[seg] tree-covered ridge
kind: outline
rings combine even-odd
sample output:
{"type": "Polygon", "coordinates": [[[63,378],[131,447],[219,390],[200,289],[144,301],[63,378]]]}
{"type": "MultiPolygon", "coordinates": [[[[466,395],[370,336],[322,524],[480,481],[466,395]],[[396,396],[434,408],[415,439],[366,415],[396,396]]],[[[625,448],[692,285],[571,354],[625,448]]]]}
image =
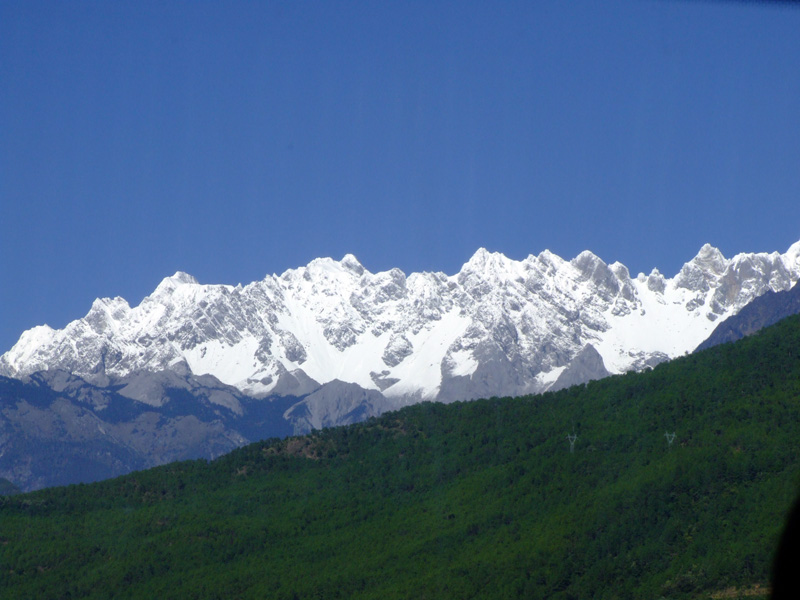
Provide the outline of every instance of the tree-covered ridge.
{"type": "Polygon", "coordinates": [[[767,586],[773,550],[787,512],[798,490],[800,427],[800,318],[793,317],[752,337],[661,365],[651,372],[610,378],[543,396],[415,406],[357,425],[320,431],[306,437],[255,443],[216,460],[177,463],[95,484],[52,489],[0,500],[0,597],[85,598],[704,598],[767,586]],[[577,434],[573,453],[566,435],[577,434]]]}

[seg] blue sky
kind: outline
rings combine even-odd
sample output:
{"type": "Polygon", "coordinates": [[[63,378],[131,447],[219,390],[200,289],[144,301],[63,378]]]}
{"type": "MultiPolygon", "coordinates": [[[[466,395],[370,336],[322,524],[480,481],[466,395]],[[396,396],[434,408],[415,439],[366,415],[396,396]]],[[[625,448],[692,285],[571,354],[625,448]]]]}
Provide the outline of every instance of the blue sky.
{"type": "Polygon", "coordinates": [[[44,322],[56,328],[86,314],[95,296],[124,296],[133,306],[176,270],[188,271],[204,283],[245,283],[307,263],[315,257],[355,254],[369,270],[456,271],[481,246],[518,259],[548,249],[568,259],[588,248],[608,262],[621,261],[634,273],[657,267],[670,277],[708,241],[729,256],[742,251],[785,251],[800,235],[800,10],[786,4],[687,1],[567,2],[47,2],[0,0],[0,353],[11,347],[23,330],[44,322]]]}

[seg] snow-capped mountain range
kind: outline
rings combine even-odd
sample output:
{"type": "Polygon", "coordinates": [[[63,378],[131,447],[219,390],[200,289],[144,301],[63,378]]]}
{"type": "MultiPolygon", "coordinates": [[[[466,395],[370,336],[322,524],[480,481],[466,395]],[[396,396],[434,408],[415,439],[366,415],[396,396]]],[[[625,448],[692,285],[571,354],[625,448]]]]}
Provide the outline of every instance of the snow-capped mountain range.
{"type": "Polygon", "coordinates": [[[12,349],[0,357],[0,374],[19,378],[38,371],[59,368],[90,380],[126,376],[136,372],[173,370],[210,375],[252,396],[304,395],[335,379],[377,391],[397,406],[425,399],[450,400],[539,392],[607,374],[641,369],[694,350],[721,321],[766,291],[788,290],[800,278],[800,241],[783,253],[749,253],[728,259],[708,244],[671,279],[656,271],[631,277],[624,264],[607,264],[587,250],[568,262],[549,251],[518,261],[481,249],[454,275],[424,272],[407,275],[397,269],[371,274],[351,254],[338,261],[325,258],[245,286],[203,285],[182,271],[166,279],[135,308],[121,298],[96,299],[87,315],[57,331],[45,325],[26,331],[12,349]]]}

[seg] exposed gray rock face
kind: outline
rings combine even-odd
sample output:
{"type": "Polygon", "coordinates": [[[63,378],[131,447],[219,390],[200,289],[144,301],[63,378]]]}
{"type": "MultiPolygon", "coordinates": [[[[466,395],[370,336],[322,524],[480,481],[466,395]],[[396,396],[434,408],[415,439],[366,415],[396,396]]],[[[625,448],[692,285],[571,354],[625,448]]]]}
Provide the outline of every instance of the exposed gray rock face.
{"type": "Polygon", "coordinates": [[[197,399],[226,408],[235,414],[241,415],[243,411],[239,398],[241,394],[237,389],[223,384],[211,375],[204,375],[196,376],[189,373],[182,376],[174,371],[168,370],[156,373],[141,371],[119,378],[110,378],[110,385],[121,395],[152,406],[163,406],[170,398],[170,392],[177,390],[184,390],[197,399]]]}
{"type": "Polygon", "coordinates": [[[719,250],[706,243],[695,258],[684,266],[675,278],[675,286],[692,291],[705,292],[712,288],[717,280],[725,273],[728,266],[727,261],[719,250]]]}
{"type": "Polygon", "coordinates": [[[379,373],[371,372],[370,375],[371,378],[380,391],[382,391],[390,387],[396,383],[398,383],[399,379],[390,377],[390,371],[384,370],[379,373]]]}
{"type": "Polygon", "coordinates": [[[670,358],[669,356],[663,353],[656,352],[654,353],[638,355],[631,355],[634,360],[632,363],[633,367],[633,370],[638,371],[642,371],[654,368],[654,367],[663,362],[667,362],[670,358]]]}
{"type": "Polygon", "coordinates": [[[272,395],[287,396],[294,396],[298,397],[307,395],[321,387],[319,383],[312,379],[301,369],[296,369],[290,372],[287,371],[280,374],[276,385],[272,390],[272,395]]]}
{"type": "MultiPolygon", "coordinates": [[[[568,262],[547,251],[520,261],[481,249],[453,276],[437,273],[368,272],[351,254],[338,261],[319,258],[308,265],[243,286],[203,285],[183,272],[167,278],[135,308],[120,298],[96,300],[87,315],[56,331],[44,325],[25,332],[14,347],[0,358],[0,373],[18,378],[41,370],[64,369],[101,386],[131,376],[124,393],[155,405],[160,401],[151,381],[137,382],[135,373],[174,371],[188,392],[194,385],[189,377],[211,376],[253,397],[303,396],[336,379],[378,392],[398,405],[425,399],[447,401],[545,391],[589,344],[597,351],[610,374],[639,369],[692,350],[722,321],[765,292],[789,289],[800,278],[800,241],[783,254],[741,254],[729,260],[708,244],[670,280],[656,271],[632,278],[624,264],[608,264],[587,250],[568,262]]],[[[208,401],[237,410],[227,391],[222,390],[208,401]]]]}
{"type": "Polygon", "coordinates": [[[401,363],[404,359],[413,353],[413,346],[404,335],[400,334],[392,336],[384,351],[382,358],[383,362],[390,367],[394,367],[401,363]]]}
{"type": "Polygon", "coordinates": [[[477,366],[472,374],[466,375],[453,374],[451,364],[447,363],[443,364],[443,375],[438,400],[445,402],[491,397],[501,395],[515,396],[539,391],[529,383],[519,371],[525,363],[519,356],[508,357],[509,346],[504,346],[501,341],[487,341],[481,340],[475,344],[472,354],[476,357],[477,366]],[[499,394],[498,390],[506,390],[505,394],[499,394]]]}
{"type": "Polygon", "coordinates": [[[646,280],[647,288],[651,291],[663,295],[666,289],[667,282],[663,275],[657,269],[653,269],[646,280]]]}
{"type": "Polygon", "coordinates": [[[611,374],[606,369],[602,358],[595,348],[589,344],[579,353],[561,373],[550,389],[552,392],[558,390],[582,383],[603,378],[611,374]]]}
{"type": "Polygon", "coordinates": [[[355,423],[380,414],[397,407],[378,392],[361,388],[355,384],[335,380],[326,384],[293,406],[284,413],[284,418],[293,424],[294,434],[304,434],[316,429],[355,423]]]}

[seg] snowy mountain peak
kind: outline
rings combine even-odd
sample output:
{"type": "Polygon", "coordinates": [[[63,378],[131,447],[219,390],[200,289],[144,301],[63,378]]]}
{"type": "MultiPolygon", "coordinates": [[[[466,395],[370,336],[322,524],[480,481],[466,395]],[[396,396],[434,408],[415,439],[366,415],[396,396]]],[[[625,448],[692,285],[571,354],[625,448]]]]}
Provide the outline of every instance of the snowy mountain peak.
{"type": "Polygon", "coordinates": [[[361,263],[357,259],[354,255],[349,253],[344,256],[340,262],[340,265],[344,268],[360,276],[365,272],[365,269],[361,263]]]}
{"type": "Polygon", "coordinates": [[[693,268],[717,275],[721,274],[724,270],[728,262],[720,250],[714,247],[709,244],[705,244],[694,258],[684,265],[684,268],[693,268]]]}
{"type": "Polygon", "coordinates": [[[96,299],[93,303],[91,308],[84,319],[86,323],[99,333],[103,331],[111,324],[125,320],[128,316],[130,312],[130,307],[124,299],[120,297],[116,297],[112,299],[108,298],[96,299]]]}
{"type": "Polygon", "coordinates": [[[697,265],[710,271],[718,275],[724,271],[728,263],[721,251],[709,244],[705,244],[693,261],[697,265]]]}
{"type": "Polygon", "coordinates": [[[629,270],[626,266],[619,262],[615,262],[611,264],[610,263],[609,268],[614,275],[621,281],[626,281],[631,279],[629,270]]]}
{"type": "Polygon", "coordinates": [[[98,298],[94,300],[90,312],[95,311],[114,312],[120,310],[129,309],[130,307],[127,301],[118,296],[113,298],[98,298]]]}
{"type": "Polygon", "coordinates": [[[328,257],[314,259],[307,266],[288,270],[279,277],[285,280],[296,280],[303,279],[307,281],[318,280],[329,280],[334,279],[349,280],[354,278],[358,278],[367,272],[353,254],[346,254],[340,262],[328,257]]]}
{"type": "Polygon", "coordinates": [[[537,256],[530,255],[526,261],[529,265],[537,264],[545,268],[548,272],[553,273],[563,268],[567,261],[549,250],[544,250],[537,256]]]}
{"type": "Polygon", "coordinates": [[[581,265],[597,265],[601,264],[605,266],[605,262],[592,252],[588,250],[584,250],[578,254],[575,258],[570,261],[573,264],[582,268],[581,265]]]}
{"type": "Polygon", "coordinates": [[[182,271],[163,280],[152,294],[132,308],[121,298],[96,300],[88,314],[59,330],[39,326],[24,333],[14,347],[0,358],[0,375],[20,376],[55,367],[83,376],[125,376],[142,370],[162,371],[179,366],[188,373],[213,375],[224,383],[254,394],[290,394],[339,379],[377,392],[399,404],[424,399],[451,400],[539,392],[580,374],[617,373],[646,367],[691,350],[704,340],[719,320],[733,314],[766,290],[786,290],[800,278],[800,241],[783,254],[743,254],[729,260],[708,244],[670,280],[656,270],[632,280],[626,266],[618,262],[608,264],[588,250],[568,262],[548,250],[520,261],[480,248],[455,276],[438,273],[403,273],[399,268],[372,274],[351,254],[337,261],[328,257],[245,286],[203,285],[182,271]]]}
{"type": "Polygon", "coordinates": [[[694,258],[684,265],[676,277],[675,283],[677,287],[682,287],[694,291],[706,291],[715,286],[715,282],[726,269],[730,263],[718,249],[706,243],[694,258]]]}
{"type": "Polygon", "coordinates": [[[199,284],[195,278],[189,274],[178,270],[174,275],[164,278],[159,284],[152,295],[157,296],[170,293],[182,285],[199,284]]]}
{"type": "Polygon", "coordinates": [[[788,269],[800,268],[800,241],[798,241],[790,246],[790,247],[784,255],[784,261],[788,269]]]}
{"type": "Polygon", "coordinates": [[[505,270],[510,260],[506,256],[499,252],[492,252],[483,247],[478,249],[462,268],[460,273],[469,272],[476,272],[480,273],[495,272],[505,270]]]}
{"type": "Polygon", "coordinates": [[[710,260],[720,259],[724,260],[724,257],[719,249],[715,247],[708,243],[705,243],[701,248],[695,258],[697,259],[710,260]]]}

